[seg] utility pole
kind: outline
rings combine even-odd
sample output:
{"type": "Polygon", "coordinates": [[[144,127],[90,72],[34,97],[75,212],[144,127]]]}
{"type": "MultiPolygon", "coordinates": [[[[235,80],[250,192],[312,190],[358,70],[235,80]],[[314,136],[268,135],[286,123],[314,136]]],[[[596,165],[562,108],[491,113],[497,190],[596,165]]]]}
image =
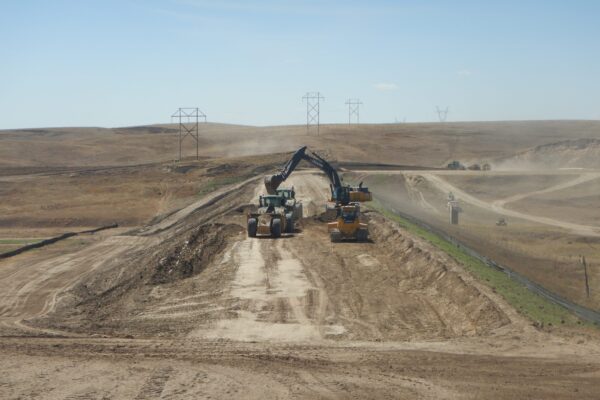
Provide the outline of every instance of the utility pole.
{"type": "Polygon", "coordinates": [[[196,107],[197,108],[187,108],[179,108],[176,112],[171,115],[171,118],[178,118],[179,128],[178,134],[179,150],[179,154],[178,161],[181,161],[182,157],[182,141],[189,135],[196,141],[196,160],[199,160],[199,119],[203,118],[206,124],[206,115],[196,107]]]}
{"type": "Polygon", "coordinates": [[[441,123],[446,122],[448,113],[449,111],[449,107],[446,107],[446,108],[442,110],[439,106],[436,106],[436,111],[438,115],[439,121],[441,123]]]}
{"type": "Polygon", "coordinates": [[[581,255],[580,258],[580,262],[584,268],[585,281],[586,291],[587,296],[589,299],[590,295],[589,280],[587,264],[585,256],[581,255]]]}
{"type": "Polygon", "coordinates": [[[320,100],[324,100],[324,97],[318,92],[307,92],[302,98],[306,103],[307,107],[306,112],[306,119],[307,135],[310,131],[310,125],[317,125],[317,135],[319,135],[320,129],[320,100]]]}
{"type": "Polygon", "coordinates": [[[359,124],[359,111],[360,105],[364,104],[359,100],[361,99],[348,99],[345,104],[348,105],[348,124],[352,124],[352,116],[355,116],[356,124],[359,124]]]}

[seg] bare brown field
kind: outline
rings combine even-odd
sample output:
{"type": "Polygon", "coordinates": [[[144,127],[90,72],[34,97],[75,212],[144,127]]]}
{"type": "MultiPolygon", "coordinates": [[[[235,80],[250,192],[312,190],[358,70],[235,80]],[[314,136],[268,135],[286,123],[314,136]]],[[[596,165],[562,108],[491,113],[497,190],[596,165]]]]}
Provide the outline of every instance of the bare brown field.
{"type": "MultiPolygon", "coordinates": [[[[120,228],[81,235],[0,261],[0,397],[5,398],[399,398],[534,398],[595,399],[600,375],[600,337],[597,330],[568,315],[563,326],[540,326],[517,311],[487,283],[477,279],[458,261],[374,211],[362,215],[370,224],[371,241],[364,243],[331,243],[320,216],[328,197],[328,181],[316,170],[298,170],[284,185],[294,186],[306,212],[294,235],[279,239],[246,237],[245,212],[264,190],[260,177],[277,169],[290,155],[282,153],[306,144],[335,161],[440,166],[455,158],[468,163],[511,159],[516,153],[570,138],[600,136],[599,122],[517,122],[513,123],[479,123],[323,126],[320,136],[306,134],[305,127],[252,127],[210,124],[202,125],[200,161],[189,160],[194,150],[186,145],[184,163],[169,162],[176,153],[174,125],[107,129],[48,129],[0,132],[0,239],[9,244],[117,222],[120,228]]],[[[583,253],[589,258],[592,283],[600,282],[598,243],[589,199],[595,197],[593,171],[509,171],[492,173],[421,171],[357,172],[348,179],[365,179],[377,197],[440,226],[447,226],[447,188],[454,187],[464,209],[459,227],[448,227],[449,231],[500,262],[505,263],[579,303],[598,308],[600,299],[594,285],[591,298],[584,297],[576,257],[583,253]],[[521,213],[502,228],[494,225],[501,212],[521,213]],[[590,180],[568,186],[585,175],[590,180]]]]}
{"type": "Polygon", "coordinates": [[[508,207],[519,211],[546,216],[560,216],[581,224],[587,224],[600,225],[600,204],[599,200],[600,186],[600,181],[596,180],[591,182],[586,182],[566,189],[555,191],[551,193],[541,194],[531,196],[526,199],[513,202],[508,207]]]}
{"type": "Polygon", "coordinates": [[[258,158],[254,157],[193,161],[182,163],[161,163],[115,168],[77,168],[64,172],[54,172],[50,174],[17,175],[0,177],[2,202],[0,206],[0,238],[21,237],[35,235],[39,231],[45,231],[43,236],[49,236],[58,230],[77,230],[117,223],[121,226],[137,226],[181,208],[217,187],[255,175],[268,167],[269,163],[284,159],[280,156],[259,157],[265,165],[257,164],[258,158]]]}
{"type": "MultiPolygon", "coordinates": [[[[468,163],[509,159],[516,154],[543,145],[581,138],[600,139],[600,121],[525,121],[521,122],[475,122],[435,124],[431,123],[362,125],[322,125],[318,137],[315,129],[307,132],[305,125],[287,126],[257,127],[209,123],[200,125],[200,155],[204,157],[231,157],[292,151],[303,145],[325,153],[330,157],[342,161],[369,162],[440,167],[455,159],[468,163]]],[[[110,166],[165,162],[178,158],[177,124],[166,124],[123,128],[59,128],[0,131],[0,165],[4,173],[10,172],[12,167],[27,167],[31,173],[35,168],[86,166],[110,166]]],[[[184,144],[184,157],[196,156],[193,142],[189,139],[184,144]]]]}

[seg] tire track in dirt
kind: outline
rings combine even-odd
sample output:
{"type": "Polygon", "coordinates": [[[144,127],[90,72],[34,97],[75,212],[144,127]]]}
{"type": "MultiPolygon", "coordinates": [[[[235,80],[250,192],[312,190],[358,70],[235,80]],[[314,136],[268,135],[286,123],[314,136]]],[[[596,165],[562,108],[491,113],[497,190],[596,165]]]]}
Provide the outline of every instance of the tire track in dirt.
{"type": "MultiPolygon", "coordinates": [[[[485,202],[469,194],[436,175],[427,173],[419,174],[444,192],[453,192],[459,199],[483,209],[508,216],[565,229],[579,235],[600,237],[600,227],[577,224],[545,217],[531,215],[517,211],[504,208],[503,206],[506,202],[501,201],[492,203],[485,202]]],[[[562,184],[556,186],[560,188],[570,187],[571,185],[562,184]]],[[[579,178],[574,180],[576,185],[582,182],[579,178]]],[[[537,193],[527,193],[523,198],[537,193]]],[[[586,178],[588,180],[598,178],[594,176],[586,178]]]]}
{"type": "Polygon", "coordinates": [[[562,190],[587,182],[600,178],[600,173],[585,173],[570,181],[562,183],[543,189],[530,192],[522,193],[507,197],[503,199],[497,200],[492,203],[493,206],[498,208],[503,209],[507,203],[515,202],[526,198],[542,194],[550,193],[556,191],[562,190]]]}
{"type": "MultiPolygon", "coordinates": [[[[217,338],[225,338],[237,340],[318,341],[335,332],[345,331],[342,326],[322,326],[327,303],[325,294],[309,280],[302,262],[293,250],[303,239],[303,233],[297,233],[292,236],[286,236],[279,239],[265,238],[245,238],[234,245],[231,251],[231,260],[237,268],[235,277],[229,288],[229,299],[237,318],[220,320],[210,330],[202,327],[190,334],[194,337],[217,338]]],[[[303,207],[306,214],[314,215],[320,207],[324,207],[328,185],[323,177],[312,172],[305,171],[288,179],[283,186],[295,188],[303,205],[310,204],[310,207],[303,207]]],[[[258,194],[265,192],[262,180],[253,193],[258,194]]],[[[257,199],[248,199],[253,203],[257,199]]]]}
{"type": "Polygon", "coordinates": [[[173,368],[170,366],[166,366],[164,367],[160,367],[153,371],[138,394],[135,398],[137,400],[142,400],[150,398],[160,398],[162,395],[166,384],[170,377],[173,372],[173,368]]]}
{"type": "Polygon", "coordinates": [[[206,330],[205,328],[192,332],[191,336],[210,338],[225,338],[245,341],[254,340],[299,341],[319,339],[318,331],[310,319],[309,320],[301,306],[303,299],[312,287],[304,274],[301,264],[280,247],[283,239],[276,240],[252,238],[246,238],[236,246],[232,257],[238,268],[234,279],[229,290],[229,297],[234,300],[233,310],[237,318],[219,320],[212,329],[206,330]]]}
{"type": "Polygon", "coordinates": [[[35,328],[27,325],[25,321],[41,316],[50,312],[56,307],[59,294],[69,289],[78,281],[98,268],[119,262],[122,256],[156,244],[156,238],[145,238],[129,236],[113,236],[74,253],[63,255],[38,262],[29,262],[27,257],[16,257],[4,263],[0,271],[0,326],[10,329],[19,328],[28,331],[52,334],[63,333],[53,330],[35,328]]]}

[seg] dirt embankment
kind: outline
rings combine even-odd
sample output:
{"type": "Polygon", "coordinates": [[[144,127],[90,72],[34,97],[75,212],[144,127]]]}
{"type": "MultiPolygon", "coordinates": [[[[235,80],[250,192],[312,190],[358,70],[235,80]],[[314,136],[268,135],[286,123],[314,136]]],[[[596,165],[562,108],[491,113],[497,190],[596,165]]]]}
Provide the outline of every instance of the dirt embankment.
{"type": "MultiPolygon", "coordinates": [[[[98,238],[96,244],[52,257],[17,257],[1,269],[0,334],[14,336],[0,341],[0,398],[30,398],[42,395],[48,398],[300,398],[489,398],[595,398],[600,370],[598,347],[583,337],[576,344],[535,330],[490,290],[472,279],[456,262],[378,215],[370,212],[372,243],[330,243],[324,224],[310,217],[303,220],[296,235],[275,240],[268,238],[248,238],[245,232],[244,205],[261,189],[253,183],[228,193],[217,202],[201,202],[162,227],[98,238]],[[26,330],[33,335],[63,334],[71,338],[24,337],[26,330]]],[[[290,182],[319,211],[328,188],[321,176],[297,174],[290,182]]]]}
{"type": "MultiPolygon", "coordinates": [[[[371,243],[351,243],[331,244],[324,224],[310,217],[304,219],[296,235],[277,240],[246,238],[242,202],[252,190],[250,186],[246,195],[234,196],[227,200],[229,212],[222,212],[210,220],[192,215],[185,217],[187,229],[179,228],[163,233],[168,240],[136,258],[84,280],[65,296],[54,314],[45,323],[56,329],[73,329],[79,332],[98,332],[121,335],[185,335],[207,339],[300,341],[343,340],[405,340],[446,338],[485,335],[512,322],[498,302],[502,302],[469,279],[453,261],[438,254],[424,243],[409,237],[382,217],[371,213],[371,243]]],[[[320,209],[325,200],[326,182],[319,175],[301,174],[291,181],[299,193],[313,193],[309,197],[316,202],[314,209],[320,209]]]]}
{"type": "Polygon", "coordinates": [[[587,168],[596,169],[600,168],[600,139],[594,138],[579,138],[540,145],[528,150],[519,153],[511,157],[494,162],[493,166],[495,170],[542,170],[568,168],[587,168]]]}

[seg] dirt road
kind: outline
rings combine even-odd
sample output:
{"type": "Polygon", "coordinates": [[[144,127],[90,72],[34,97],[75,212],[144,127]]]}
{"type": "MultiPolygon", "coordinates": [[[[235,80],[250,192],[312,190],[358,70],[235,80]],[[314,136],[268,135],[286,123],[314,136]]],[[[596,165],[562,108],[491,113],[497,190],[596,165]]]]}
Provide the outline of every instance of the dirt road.
{"type": "MultiPolygon", "coordinates": [[[[426,179],[443,193],[451,192],[460,200],[485,210],[494,212],[503,216],[511,217],[564,229],[578,235],[600,237],[600,227],[574,223],[557,219],[530,214],[506,208],[507,204],[530,197],[566,189],[584,183],[600,179],[600,172],[569,173],[572,179],[544,189],[519,193],[505,198],[492,201],[483,200],[468,193],[444,179],[443,176],[457,174],[457,171],[438,171],[434,173],[422,171],[391,171],[387,170],[369,171],[355,171],[364,176],[369,174],[388,175],[420,176],[426,179]]],[[[417,202],[426,210],[431,213],[439,214],[439,210],[428,203],[418,189],[412,188],[417,196],[417,202]]],[[[459,171],[460,175],[480,176],[482,172],[476,171],[459,171]]],[[[502,172],[502,174],[510,174],[510,172],[502,172]]],[[[407,185],[412,181],[407,179],[407,185]]]]}
{"type": "Polygon", "coordinates": [[[595,398],[600,377],[600,345],[597,338],[583,333],[559,335],[536,330],[490,288],[474,280],[458,263],[373,212],[369,214],[372,242],[330,244],[324,224],[311,216],[319,213],[327,197],[328,184],[321,175],[308,172],[294,175],[285,185],[293,185],[304,202],[307,215],[295,235],[278,239],[248,238],[242,228],[246,218],[238,209],[258,192],[261,184],[247,183],[212,203],[207,199],[153,226],[124,235],[102,237],[92,244],[66,254],[44,257],[44,252],[0,262],[0,355],[0,398],[311,398],[498,398],[595,398]]]}
{"type": "Polygon", "coordinates": [[[579,235],[600,237],[600,227],[578,224],[546,217],[538,216],[504,208],[507,203],[523,199],[527,197],[550,192],[560,190],[599,178],[600,174],[596,173],[591,173],[576,177],[572,181],[554,186],[543,190],[517,194],[508,198],[499,200],[489,203],[472,196],[441,178],[440,176],[428,173],[419,174],[427,179],[444,192],[451,192],[461,200],[481,208],[495,212],[505,216],[512,217],[565,229],[579,235]]]}

